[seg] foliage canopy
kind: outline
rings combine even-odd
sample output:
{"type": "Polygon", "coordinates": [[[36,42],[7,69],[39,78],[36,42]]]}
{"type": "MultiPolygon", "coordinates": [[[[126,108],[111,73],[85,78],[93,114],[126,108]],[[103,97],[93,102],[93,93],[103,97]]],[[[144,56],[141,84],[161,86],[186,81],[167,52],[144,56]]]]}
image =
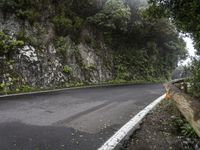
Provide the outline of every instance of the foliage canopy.
{"type": "Polygon", "coordinates": [[[187,33],[191,33],[191,34],[195,41],[196,48],[200,53],[200,4],[199,0],[154,0],[149,0],[150,7],[148,9],[148,14],[153,18],[168,17],[172,18],[178,29],[182,31],[187,33]]]}
{"type": "Polygon", "coordinates": [[[105,5],[103,9],[98,13],[94,16],[89,18],[89,21],[98,25],[105,28],[105,27],[110,29],[119,30],[127,30],[127,26],[130,20],[131,14],[130,9],[128,5],[125,5],[124,1],[120,0],[108,0],[105,5]]]}
{"type": "MultiPolygon", "coordinates": [[[[197,50],[197,55],[199,55],[200,53],[200,4],[199,0],[153,0],[149,0],[150,7],[148,8],[147,13],[152,18],[170,17],[176,25],[178,29],[186,33],[190,33],[192,37],[194,40],[195,47],[197,50]]],[[[200,60],[196,59],[194,59],[190,67],[190,70],[192,74],[191,80],[190,81],[191,85],[191,89],[194,96],[199,97],[200,97],[200,69],[200,60]]]]}

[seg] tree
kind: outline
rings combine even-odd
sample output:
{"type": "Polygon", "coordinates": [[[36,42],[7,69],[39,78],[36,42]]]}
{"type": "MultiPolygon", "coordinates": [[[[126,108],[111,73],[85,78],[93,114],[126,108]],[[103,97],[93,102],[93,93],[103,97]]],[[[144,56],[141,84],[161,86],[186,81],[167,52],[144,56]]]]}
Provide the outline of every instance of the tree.
{"type": "Polygon", "coordinates": [[[190,33],[192,36],[195,42],[195,46],[198,51],[199,54],[200,52],[200,8],[200,4],[199,0],[149,0],[149,5],[150,5],[147,11],[149,15],[153,17],[154,18],[166,17],[170,17],[176,25],[178,29],[186,33],[190,33]]]}
{"type": "Polygon", "coordinates": [[[101,11],[94,16],[89,18],[89,21],[97,25],[105,28],[106,27],[110,29],[119,30],[121,30],[122,31],[127,29],[128,21],[129,23],[131,14],[129,6],[125,5],[124,1],[122,0],[108,0],[105,5],[102,11],[101,11]]]}
{"type": "MultiPolygon", "coordinates": [[[[190,33],[194,40],[195,47],[197,50],[197,55],[200,55],[200,4],[199,0],[152,0],[148,0],[150,5],[146,12],[147,15],[151,16],[151,18],[155,18],[168,17],[174,22],[178,29],[186,33],[190,33]]],[[[191,85],[191,89],[194,96],[199,97],[200,97],[200,72],[199,74],[200,66],[200,60],[196,59],[194,59],[192,65],[191,63],[190,69],[192,76],[190,80],[191,85]]]]}

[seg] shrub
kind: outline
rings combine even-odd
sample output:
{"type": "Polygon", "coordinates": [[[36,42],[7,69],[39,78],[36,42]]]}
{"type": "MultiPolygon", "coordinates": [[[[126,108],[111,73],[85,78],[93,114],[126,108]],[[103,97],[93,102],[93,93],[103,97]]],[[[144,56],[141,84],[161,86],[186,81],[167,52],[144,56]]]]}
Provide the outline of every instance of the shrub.
{"type": "Polygon", "coordinates": [[[71,30],[73,26],[72,24],[72,20],[68,18],[67,18],[63,15],[59,16],[55,16],[53,19],[53,22],[55,26],[55,28],[58,34],[60,35],[64,35],[68,34],[71,30]]]}
{"type": "Polygon", "coordinates": [[[110,28],[108,29],[126,30],[127,28],[128,22],[129,24],[131,14],[130,9],[128,6],[126,6],[122,0],[111,0],[107,1],[102,11],[98,13],[94,16],[89,18],[88,21],[102,27],[110,28]]]}
{"type": "Polygon", "coordinates": [[[60,37],[56,40],[55,45],[56,50],[60,56],[64,59],[62,60],[67,60],[68,54],[68,52],[71,46],[71,42],[69,38],[67,37],[61,37],[63,36],[60,37]]]}
{"type": "Polygon", "coordinates": [[[190,90],[192,94],[196,97],[200,98],[200,60],[194,59],[193,60],[191,67],[190,65],[190,70],[192,74],[192,76],[190,80],[191,88],[190,90]]]}
{"type": "Polygon", "coordinates": [[[84,20],[83,19],[79,17],[75,17],[74,21],[74,25],[73,26],[75,30],[80,30],[82,28],[84,20]]]}
{"type": "Polygon", "coordinates": [[[23,86],[19,88],[21,89],[17,89],[17,91],[26,92],[30,92],[34,90],[34,88],[33,88],[28,85],[21,85],[23,86]]]}
{"type": "Polygon", "coordinates": [[[63,69],[63,72],[67,74],[71,73],[72,72],[72,68],[70,67],[71,66],[65,65],[63,69]]]}
{"type": "Polygon", "coordinates": [[[30,0],[25,0],[27,1],[21,0],[1,0],[0,3],[0,9],[4,15],[5,18],[9,12],[16,15],[17,17],[18,18],[22,20],[26,20],[30,23],[32,24],[38,20],[40,15],[40,14],[37,9],[38,7],[39,6],[35,5],[36,3],[30,0]]]}
{"type": "Polygon", "coordinates": [[[174,124],[172,125],[175,125],[177,132],[183,136],[189,138],[197,137],[197,135],[195,131],[191,125],[182,117],[175,117],[172,123],[174,124]]]}
{"type": "Polygon", "coordinates": [[[17,3],[13,0],[1,0],[0,3],[0,9],[5,16],[8,12],[9,13],[15,12],[17,5],[17,3]]]}
{"type": "Polygon", "coordinates": [[[39,18],[39,12],[35,11],[37,10],[31,9],[30,10],[26,10],[22,11],[24,10],[19,10],[16,15],[17,15],[18,18],[22,20],[27,20],[30,24],[34,24],[39,18]]]}
{"type": "Polygon", "coordinates": [[[20,40],[16,40],[10,36],[4,33],[5,32],[0,32],[0,55],[3,55],[8,54],[19,48],[24,46],[24,42],[20,40]]]}
{"type": "Polygon", "coordinates": [[[7,83],[0,83],[0,91],[3,91],[6,95],[9,90],[9,84],[7,83]]]}

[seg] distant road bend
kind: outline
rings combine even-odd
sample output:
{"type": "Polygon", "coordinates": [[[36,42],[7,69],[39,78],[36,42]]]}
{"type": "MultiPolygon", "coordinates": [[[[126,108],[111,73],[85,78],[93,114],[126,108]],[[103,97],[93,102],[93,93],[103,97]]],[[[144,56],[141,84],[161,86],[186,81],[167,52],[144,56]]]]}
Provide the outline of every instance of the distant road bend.
{"type": "Polygon", "coordinates": [[[141,84],[139,85],[133,85],[92,88],[81,89],[61,91],[60,92],[32,95],[20,96],[9,98],[0,98],[0,149],[3,150],[94,150],[99,147],[122,126],[147,105],[164,93],[163,85],[159,84],[141,84]]]}

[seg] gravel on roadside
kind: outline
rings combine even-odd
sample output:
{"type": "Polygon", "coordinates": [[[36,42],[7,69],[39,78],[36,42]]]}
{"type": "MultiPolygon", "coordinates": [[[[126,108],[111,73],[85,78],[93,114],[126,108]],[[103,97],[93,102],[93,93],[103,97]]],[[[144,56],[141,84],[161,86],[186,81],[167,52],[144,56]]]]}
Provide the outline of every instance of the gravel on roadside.
{"type": "Polygon", "coordinates": [[[172,100],[165,100],[161,103],[146,117],[141,125],[141,128],[135,131],[129,140],[125,141],[121,147],[120,150],[200,150],[200,138],[194,137],[190,138],[184,135],[178,130],[176,124],[175,126],[175,121],[178,119],[183,119],[183,118],[180,113],[175,106],[175,105],[172,100]]]}

